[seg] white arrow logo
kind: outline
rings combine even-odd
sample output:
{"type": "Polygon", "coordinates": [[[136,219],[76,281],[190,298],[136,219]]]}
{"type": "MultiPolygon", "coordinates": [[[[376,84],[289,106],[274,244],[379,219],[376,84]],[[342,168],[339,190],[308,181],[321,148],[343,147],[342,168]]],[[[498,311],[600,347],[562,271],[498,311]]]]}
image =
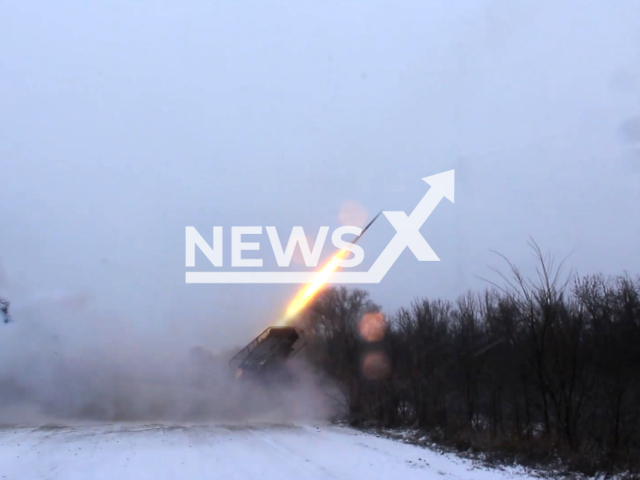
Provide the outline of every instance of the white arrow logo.
{"type": "MultiPolygon", "coordinates": [[[[454,203],[454,169],[422,179],[431,187],[409,216],[404,212],[400,211],[383,212],[392,225],[396,229],[396,233],[390,242],[367,272],[335,272],[324,283],[379,283],[407,246],[419,261],[439,261],[439,258],[421,234],[419,230],[444,197],[454,203]]],[[[186,283],[308,283],[312,281],[316,273],[312,272],[186,272],[186,283]]]]}

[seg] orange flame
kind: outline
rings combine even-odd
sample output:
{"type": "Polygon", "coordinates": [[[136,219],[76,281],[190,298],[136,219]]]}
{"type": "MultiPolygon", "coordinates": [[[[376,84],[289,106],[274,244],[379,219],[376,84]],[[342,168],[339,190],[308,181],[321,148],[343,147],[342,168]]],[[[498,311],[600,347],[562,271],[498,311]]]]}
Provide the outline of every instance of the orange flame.
{"type": "Polygon", "coordinates": [[[347,254],[348,250],[344,249],[335,254],[330,260],[318,273],[312,282],[306,285],[294,298],[289,305],[284,315],[277,324],[279,326],[284,326],[289,324],[304,308],[313,298],[327,281],[329,277],[339,266],[337,262],[347,254]]]}

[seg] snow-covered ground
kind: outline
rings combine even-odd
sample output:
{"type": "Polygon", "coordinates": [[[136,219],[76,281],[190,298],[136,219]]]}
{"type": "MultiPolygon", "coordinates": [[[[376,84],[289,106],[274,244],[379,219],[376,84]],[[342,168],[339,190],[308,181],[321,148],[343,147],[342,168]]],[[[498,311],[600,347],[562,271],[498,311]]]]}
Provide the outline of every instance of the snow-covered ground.
{"type": "Polygon", "coordinates": [[[112,425],[61,427],[57,426],[8,428],[0,428],[0,479],[7,479],[126,479],[255,479],[301,480],[308,479],[386,479],[476,479],[497,480],[509,478],[530,478],[517,471],[489,470],[464,459],[342,427],[324,424],[308,425],[259,424],[243,425],[194,425],[110,424],[112,425]]]}

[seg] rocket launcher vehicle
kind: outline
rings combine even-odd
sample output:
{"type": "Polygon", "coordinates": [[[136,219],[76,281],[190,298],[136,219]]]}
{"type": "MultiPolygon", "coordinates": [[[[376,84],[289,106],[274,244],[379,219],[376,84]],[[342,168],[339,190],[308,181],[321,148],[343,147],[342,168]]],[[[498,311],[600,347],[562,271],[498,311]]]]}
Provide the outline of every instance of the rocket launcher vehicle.
{"type": "Polygon", "coordinates": [[[236,369],[236,378],[258,377],[263,378],[285,374],[284,363],[292,356],[304,347],[305,343],[301,341],[301,335],[295,327],[285,326],[283,327],[269,327],[235,355],[230,361],[230,365],[236,369]]]}

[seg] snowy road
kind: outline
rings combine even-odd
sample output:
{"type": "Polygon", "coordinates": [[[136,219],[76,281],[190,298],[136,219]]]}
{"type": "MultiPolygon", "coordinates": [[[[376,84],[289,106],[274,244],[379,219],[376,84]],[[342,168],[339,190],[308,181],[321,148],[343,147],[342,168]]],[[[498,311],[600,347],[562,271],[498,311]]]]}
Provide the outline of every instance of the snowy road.
{"type": "Polygon", "coordinates": [[[452,455],[442,455],[426,449],[331,425],[307,426],[297,425],[203,426],[131,425],[115,425],[102,426],[19,428],[0,428],[0,479],[22,479],[155,479],[289,479],[301,480],[310,479],[386,479],[481,479],[528,478],[520,474],[485,469],[452,455]]]}

